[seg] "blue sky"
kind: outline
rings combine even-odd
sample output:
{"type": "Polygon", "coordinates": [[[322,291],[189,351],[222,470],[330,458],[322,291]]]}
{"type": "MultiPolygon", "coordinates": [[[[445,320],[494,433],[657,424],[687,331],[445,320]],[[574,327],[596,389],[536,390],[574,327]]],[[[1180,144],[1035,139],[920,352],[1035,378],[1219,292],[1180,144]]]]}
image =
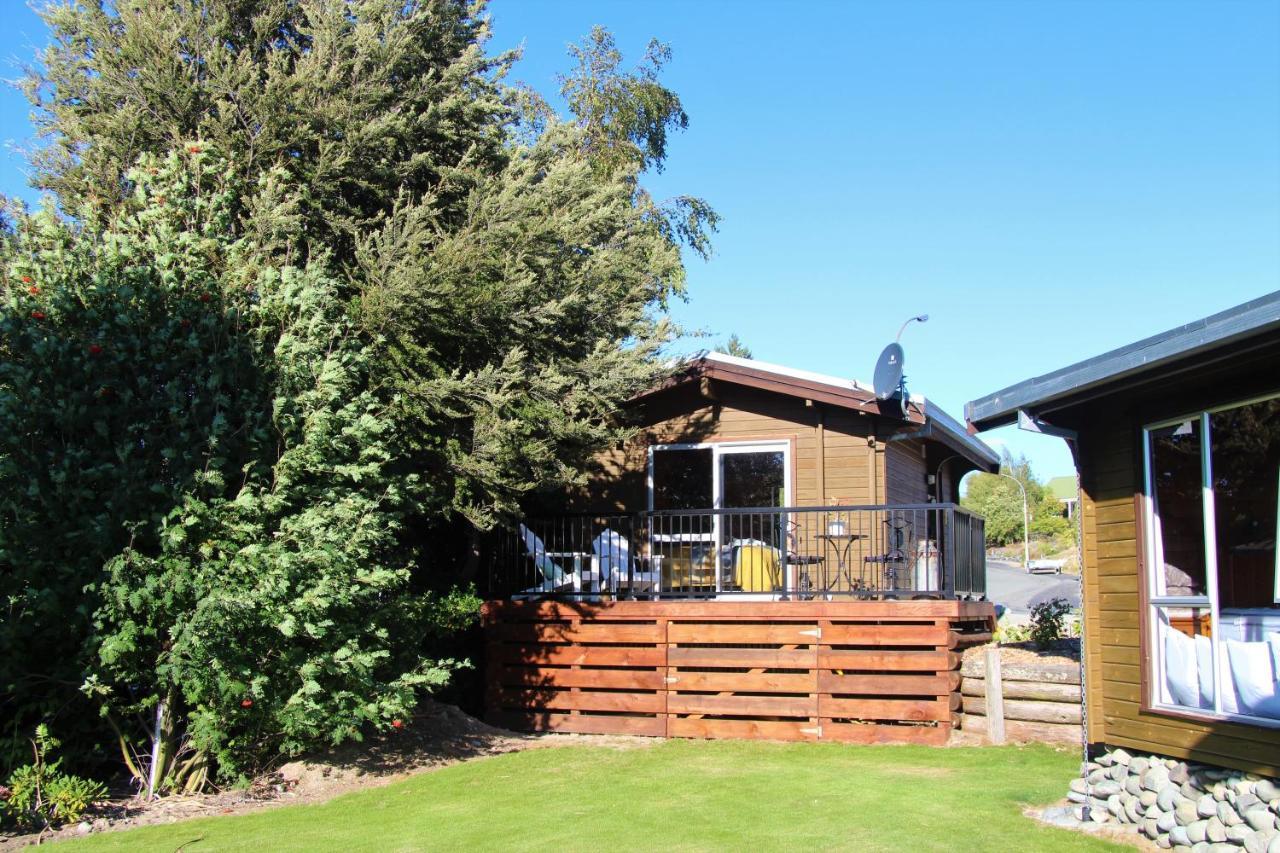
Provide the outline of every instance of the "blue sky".
{"type": "MultiPolygon", "coordinates": [[[[647,182],[657,197],[695,193],[708,199],[724,217],[711,262],[689,261],[689,300],[673,312],[683,324],[715,333],[702,347],[737,332],[762,360],[869,380],[876,357],[906,317],[926,311],[932,318],[904,335],[910,384],[958,416],[969,399],[1280,288],[1280,3],[1225,0],[1214,2],[871,2],[787,4],[738,2],[541,2],[494,0],[495,49],[525,45],[515,76],[550,95],[568,64],[565,48],[597,23],[611,27],[628,58],[638,58],[651,35],[670,43],[676,55],[664,80],[680,93],[692,123],[672,142],[667,170],[647,182]]],[[[0,98],[0,192],[31,197],[13,149],[31,138],[25,103],[11,90],[0,98]]],[[[1007,429],[984,436],[1027,454],[1041,477],[1071,472],[1070,458],[1060,441],[1007,429]]],[[[5,0],[0,60],[25,60],[46,35],[34,15],[5,0]]]]}

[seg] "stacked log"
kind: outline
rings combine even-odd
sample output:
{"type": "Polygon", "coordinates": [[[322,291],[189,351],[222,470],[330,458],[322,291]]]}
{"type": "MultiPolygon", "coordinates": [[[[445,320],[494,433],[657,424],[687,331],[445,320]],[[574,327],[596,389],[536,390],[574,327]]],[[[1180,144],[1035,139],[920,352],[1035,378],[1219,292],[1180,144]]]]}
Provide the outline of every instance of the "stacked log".
{"type": "MultiPolygon", "coordinates": [[[[1000,676],[1005,735],[1010,741],[1078,744],[1082,736],[1081,687],[1079,665],[1056,663],[1000,663],[1000,676]]],[[[987,665],[982,655],[966,657],[961,666],[962,730],[984,735],[988,732],[987,709],[987,665]]]]}

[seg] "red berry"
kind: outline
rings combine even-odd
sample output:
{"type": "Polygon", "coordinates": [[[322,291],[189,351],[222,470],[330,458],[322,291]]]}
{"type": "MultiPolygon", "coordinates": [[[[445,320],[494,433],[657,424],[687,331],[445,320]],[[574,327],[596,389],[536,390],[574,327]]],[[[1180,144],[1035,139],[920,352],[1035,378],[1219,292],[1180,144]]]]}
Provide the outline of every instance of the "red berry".
{"type": "Polygon", "coordinates": [[[253,706],[253,700],[248,698],[244,698],[240,704],[242,708],[249,708],[253,706]]]}
{"type": "Polygon", "coordinates": [[[30,276],[24,275],[21,278],[22,283],[27,284],[31,283],[32,280],[30,276]]]}
{"type": "Polygon", "coordinates": [[[35,285],[31,285],[28,289],[28,293],[33,296],[38,295],[40,291],[39,287],[35,285]]]}
{"type": "Polygon", "coordinates": [[[203,303],[207,303],[211,301],[211,296],[207,293],[203,293],[199,295],[199,300],[203,303]]]}
{"type": "Polygon", "coordinates": [[[399,719],[394,719],[391,724],[393,728],[398,729],[403,729],[404,725],[403,721],[399,719]]]}
{"type": "Polygon", "coordinates": [[[90,354],[95,356],[99,355],[103,352],[103,348],[97,344],[93,344],[89,346],[88,350],[90,354]]]}
{"type": "Polygon", "coordinates": [[[36,310],[31,312],[31,317],[37,320],[42,320],[46,318],[46,313],[36,310]]]}
{"type": "Polygon", "coordinates": [[[187,149],[189,153],[201,153],[202,149],[200,145],[188,145],[187,149]]]}

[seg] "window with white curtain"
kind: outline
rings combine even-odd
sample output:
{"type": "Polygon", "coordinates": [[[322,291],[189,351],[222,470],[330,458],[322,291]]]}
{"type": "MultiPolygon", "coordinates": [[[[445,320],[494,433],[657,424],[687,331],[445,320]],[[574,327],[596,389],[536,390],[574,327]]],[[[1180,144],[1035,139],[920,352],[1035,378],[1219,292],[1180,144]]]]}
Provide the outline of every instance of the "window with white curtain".
{"type": "Polygon", "coordinates": [[[1280,558],[1277,551],[1277,533],[1280,528],[1280,395],[1198,412],[1144,428],[1146,557],[1149,618],[1145,641],[1155,666],[1151,700],[1154,706],[1231,718],[1268,726],[1280,726],[1280,558]]]}

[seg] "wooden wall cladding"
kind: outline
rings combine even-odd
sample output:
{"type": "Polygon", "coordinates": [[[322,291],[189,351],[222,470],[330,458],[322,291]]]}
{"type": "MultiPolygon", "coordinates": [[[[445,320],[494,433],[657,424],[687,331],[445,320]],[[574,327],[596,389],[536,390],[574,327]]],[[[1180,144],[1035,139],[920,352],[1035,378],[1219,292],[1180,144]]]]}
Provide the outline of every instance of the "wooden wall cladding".
{"type": "Polygon", "coordinates": [[[629,601],[604,603],[497,601],[486,603],[483,616],[487,639],[487,715],[491,722],[517,730],[685,737],[812,741],[945,743],[958,721],[960,649],[989,640],[995,613],[989,603],[945,601],[757,602],[745,601],[629,601]]]}

